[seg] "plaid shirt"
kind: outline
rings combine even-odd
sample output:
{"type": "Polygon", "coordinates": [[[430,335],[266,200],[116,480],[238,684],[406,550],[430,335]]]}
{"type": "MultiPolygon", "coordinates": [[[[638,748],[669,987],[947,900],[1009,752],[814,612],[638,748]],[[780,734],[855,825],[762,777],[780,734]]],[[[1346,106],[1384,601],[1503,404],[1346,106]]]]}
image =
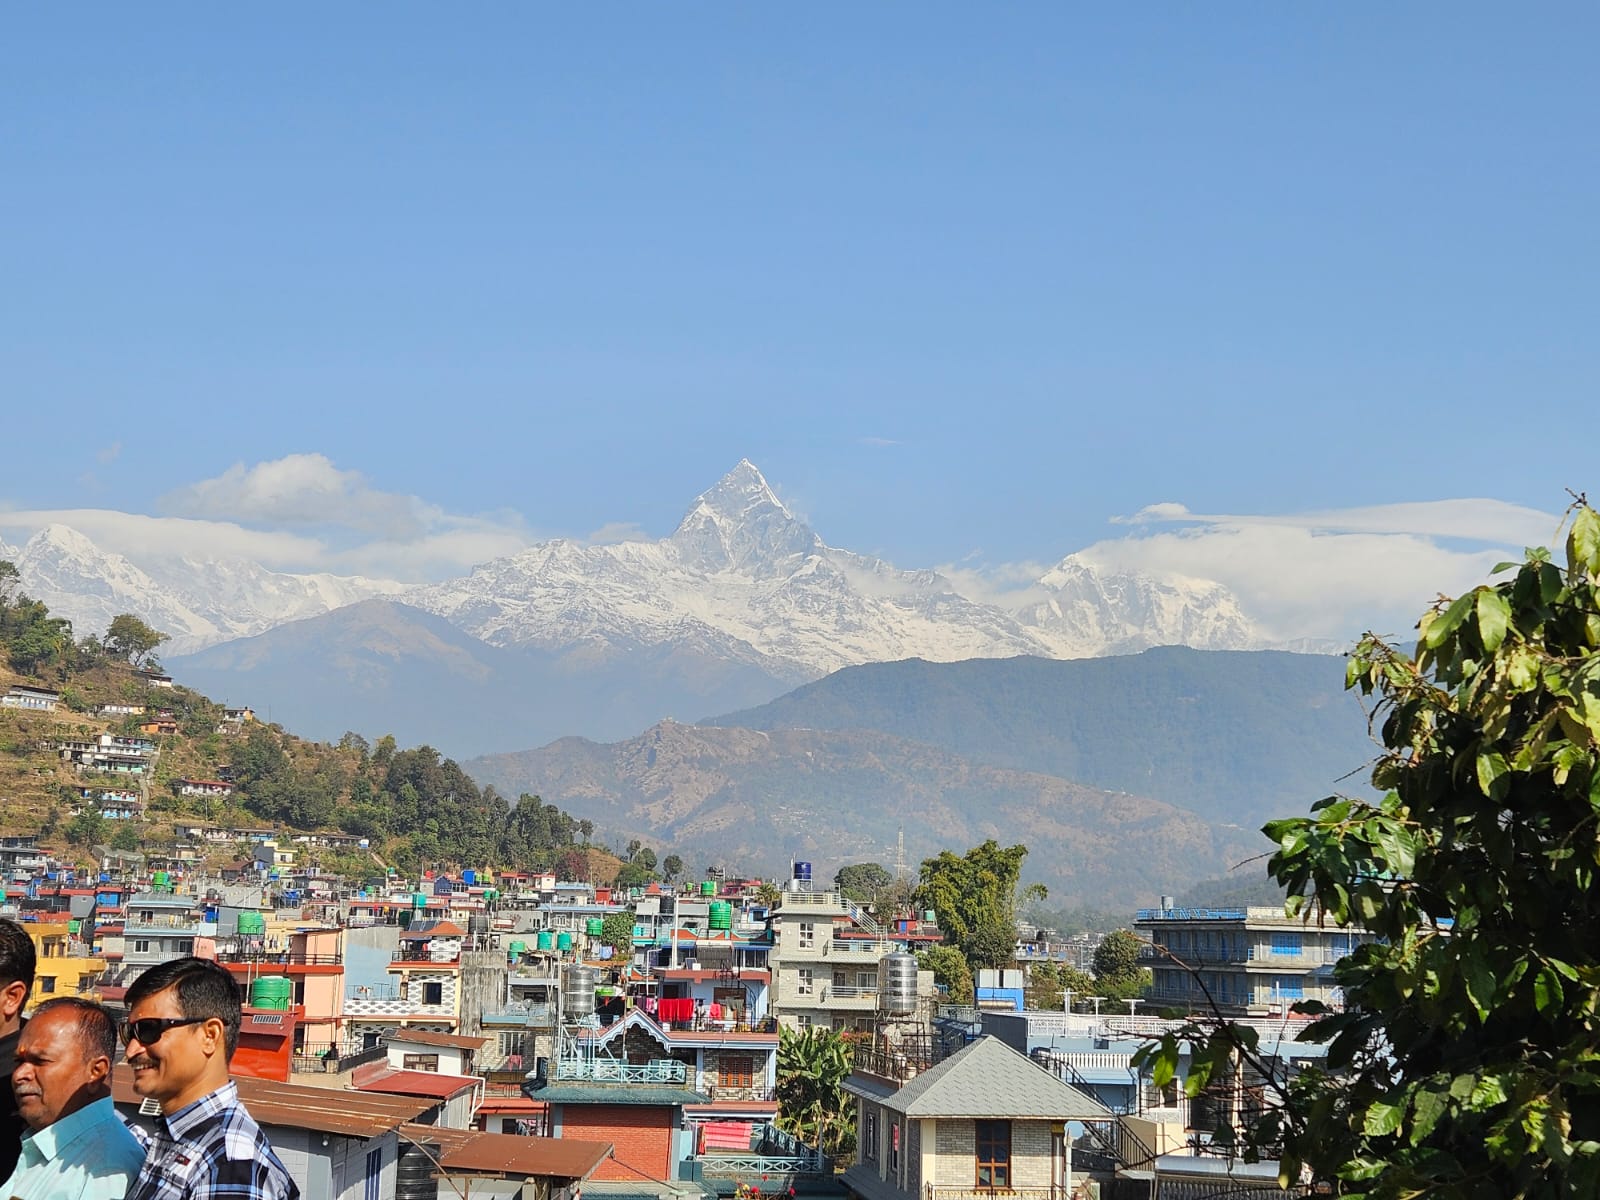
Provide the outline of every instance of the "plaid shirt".
{"type": "Polygon", "coordinates": [[[236,1086],[231,1082],[170,1116],[157,1117],[139,1177],[127,1194],[127,1200],[298,1200],[300,1192],[253,1118],[239,1101],[236,1086]]]}

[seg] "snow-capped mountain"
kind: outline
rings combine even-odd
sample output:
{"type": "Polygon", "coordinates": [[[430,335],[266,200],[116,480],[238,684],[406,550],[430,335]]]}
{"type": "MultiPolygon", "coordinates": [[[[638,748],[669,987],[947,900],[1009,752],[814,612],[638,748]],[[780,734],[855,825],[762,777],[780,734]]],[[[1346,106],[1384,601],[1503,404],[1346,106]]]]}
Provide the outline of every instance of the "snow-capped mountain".
{"type": "Polygon", "coordinates": [[[1076,657],[1178,642],[1209,648],[1243,648],[1261,640],[1228,591],[1213,583],[1103,574],[1071,557],[1043,577],[1018,612],[967,598],[937,571],[903,571],[886,562],[831,547],[782,503],[753,464],[746,460],[695,501],[673,534],[658,541],[589,546],[562,538],[477,567],[467,577],[410,591],[403,599],[497,645],[554,649],[584,644],[599,653],[673,644],[761,667],[779,678],[806,679],[853,664],[918,657],[934,661],[1014,656],[1076,657]]]}
{"type": "Polygon", "coordinates": [[[297,575],[274,572],[247,560],[201,560],[184,557],[150,557],[138,564],[121,554],[104,549],[66,525],[49,525],[36,532],[21,549],[0,553],[18,568],[25,593],[46,603],[53,613],[70,618],[79,637],[103,632],[116,614],[131,612],[171,637],[164,650],[178,653],[253,634],[282,623],[316,615],[370,597],[397,594],[403,586],[391,582],[320,574],[297,575]]]}

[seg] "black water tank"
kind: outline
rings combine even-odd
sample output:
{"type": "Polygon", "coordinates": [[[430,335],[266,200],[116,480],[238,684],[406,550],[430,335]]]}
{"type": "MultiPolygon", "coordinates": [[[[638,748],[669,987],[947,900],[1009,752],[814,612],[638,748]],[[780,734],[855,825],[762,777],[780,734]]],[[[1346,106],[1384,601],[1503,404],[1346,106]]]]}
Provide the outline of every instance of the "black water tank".
{"type": "Polygon", "coordinates": [[[438,1169],[430,1154],[436,1158],[439,1152],[438,1147],[431,1145],[426,1146],[427,1153],[416,1145],[402,1141],[397,1166],[395,1200],[437,1200],[440,1182],[435,1178],[438,1169]]]}

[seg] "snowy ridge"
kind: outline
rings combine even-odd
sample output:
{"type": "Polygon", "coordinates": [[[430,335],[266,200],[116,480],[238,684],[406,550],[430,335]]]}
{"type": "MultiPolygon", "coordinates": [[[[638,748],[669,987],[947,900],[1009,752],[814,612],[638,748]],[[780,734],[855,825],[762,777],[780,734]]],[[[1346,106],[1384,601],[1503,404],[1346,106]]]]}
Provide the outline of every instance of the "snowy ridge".
{"type": "Polygon", "coordinates": [[[672,535],[661,539],[596,546],[558,538],[477,566],[467,576],[416,588],[368,578],[274,572],[253,561],[141,556],[135,562],[60,524],[40,529],[21,550],[4,552],[20,569],[25,590],[72,620],[79,635],[102,632],[117,613],[132,612],[172,637],[167,650],[182,654],[379,597],[392,597],[425,610],[492,645],[557,651],[597,663],[638,650],[677,652],[757,669],[780,681],[799,683],[850,665],[914,658],[941,661],[1026,655],[1071,659],[1177,643],[1205,649],[1243,649],[1265,642],[1228,590],[1211,581],[1105,573],[1077,556],[1068,556],[1007,605],[968,597],[936,570],[903,570],[883,560],[829,546],[782,502],[753,463],[744,460],[691,504],[672,535]]]}
{"type": "Polygon", "coordinates": [[[1239,648],[1259,644],[1260,638],[1227,589],[1205,581],[1161,581],[1135,575],[1103,575],[1070,556],[1028,590],[1028,603],[1014,611],[966,598],[937,571],[903,571],[886,562],[831,547],[784,506],[754,465],[746,460],[694,501],[673,534],[658,541],[589,546],[558,539],[476,568],[468,577],[412,590],[403,598],[496,645],[550,648],[584,644],[600,652],[680,644],[762,667],[781,678],[805,680],[853,664],[917,657],[937,661],[1021,655],[1080,657],[1180,642],[1205,648],[1239,648]]]}
{"type": "Polygon", "coordinates": [[[282,574],[244,560],[197,560],[189,558],[150,558],[139,566],[123,555],[102,549],[85,536],[65,525],[49,525],[36,532],[20,550],[3,554],[20,570],[23,590],[72,622],[76,636],[103,633],[115,615],[131,612],[172,638],[162,649],[176,654],[257,633],[285,622],[319,614],[372,596],[393,595],[404,589],[399,584],[351,577],[282,574]]]}

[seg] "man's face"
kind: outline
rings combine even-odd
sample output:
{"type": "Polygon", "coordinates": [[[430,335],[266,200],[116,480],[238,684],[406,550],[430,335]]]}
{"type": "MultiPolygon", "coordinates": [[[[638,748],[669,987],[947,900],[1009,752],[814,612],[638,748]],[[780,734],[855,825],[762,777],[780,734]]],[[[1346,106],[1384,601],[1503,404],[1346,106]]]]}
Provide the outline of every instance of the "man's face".
{"type": "Polygon", "coordinates": [[[87,1046],[80,1035],[78,1017],[69,1010],[52,1009],[34,1018],[25,1026],[19,1040],[12,1083],[20,1114],[32,1130],[41,1130],[99,1097],[110,1068],[108,1057],[87,1046]]]}
{"type": "MultiPolygon", "coordinates": [[[[125,1058],[134,1071],[133,1085],[135,1092],[142,1097],[153,1097],[164,1104],[184,1094],[203,1075],[209,1059],[203,1047],[206,1026],[198,1023],[167,1028],[153,1043],[147,1045],[135,1039],[127,1043],[125,1058]]],[[[175,988],[169,988],[143,999],[129,1014],[129,1023],[148,1018],[183,1018],[175,988]]]]}

